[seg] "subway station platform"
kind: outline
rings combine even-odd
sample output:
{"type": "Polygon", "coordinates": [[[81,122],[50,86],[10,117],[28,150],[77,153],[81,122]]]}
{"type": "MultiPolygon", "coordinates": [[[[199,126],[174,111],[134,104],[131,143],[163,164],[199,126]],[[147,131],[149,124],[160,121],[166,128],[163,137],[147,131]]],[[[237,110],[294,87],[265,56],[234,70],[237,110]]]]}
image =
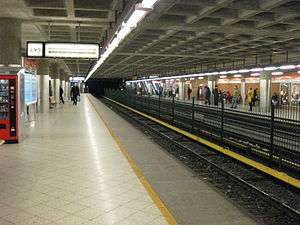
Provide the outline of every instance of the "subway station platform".
{"type": "Polygon", "coordinates": [[[159,225],[163,224],[202,225],[248,225],[257,224],[243,210],[228,200],[208,183],[195,176],[192,172],[171,156],[144,134],[112,111],[98,100],[90,95],[83,95],[78,106],[74,106],[69,102],[48,113],[40,114],[36,122],[28,125],[29,135],[21,144],[7,145],[0,146],[0,225],[12,224],[23,225],[43,224],[59,225],[109,225],[113,224],[124,225],[159,225]]]}

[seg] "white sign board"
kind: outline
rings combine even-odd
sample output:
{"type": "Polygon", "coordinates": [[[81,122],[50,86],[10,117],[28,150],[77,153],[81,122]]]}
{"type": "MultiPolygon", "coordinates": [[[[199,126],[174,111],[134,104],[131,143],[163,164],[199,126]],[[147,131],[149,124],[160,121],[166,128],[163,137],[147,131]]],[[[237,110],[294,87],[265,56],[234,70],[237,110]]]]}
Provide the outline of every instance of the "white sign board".
{"type": "Polygon", "coordinates": [[[30,57],[43,57],[43,43],[37,43],[29,42],[27,45],[27,56],[30,57]]]}
{"type": "Polygon", "coordinates": [[[72,82],[76,82],[83,81],[85,80],[85,77],[71,77],[68,79],[72,82]]]}
{"type": "Polygon", "coordinates": [[[97,44],[88,44],[68,43],[45,43],[45,57],[48,58],[72,58],[93,59],[98,59],[99,57],[99,45],[97,44]]]}

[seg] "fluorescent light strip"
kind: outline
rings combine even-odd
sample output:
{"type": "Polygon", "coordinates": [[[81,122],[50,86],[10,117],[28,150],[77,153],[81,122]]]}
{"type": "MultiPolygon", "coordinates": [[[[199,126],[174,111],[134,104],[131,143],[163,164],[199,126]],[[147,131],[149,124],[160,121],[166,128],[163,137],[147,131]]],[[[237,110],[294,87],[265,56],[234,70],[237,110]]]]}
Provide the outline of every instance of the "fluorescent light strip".
{"type": "Polygon", "coordinates": [[[8,67],[19,67],[17,68],[23,67],[21,65],[17,64],[9,64],[8,67]]]}
{"type": "Polygon", "coordinates": [[[262,75],[259,73],[251,73],[250,76],[255,77],[262,75]]]}
{"type": "Polygon", "coordinates": [[[241,74],[237,74],[232,77],[236,78],[241,78],[243,76],[241,74]]]}
{"type": "Polygon", "coordinates": [[[264,70],[263,68],[254,68],[249,70],[252,72],[260,72],[264,70]]]}
{"type": "MultiPolygon", "coordinates": [[[[144,81],[159,80],[177,79],[184,78],[196,77],[199,79],[204,79],[203,75],[204,76],[217,75],[223,75],[237,73],[239,72],[242,73],[254,72],[250,74],[250,76],[255,77],[262,75],[258,72],[267,71],[272,71],[280,69],[282,70],[295,69],[299,67],[300,69],[300,65],[294,66],[296,65],[283,65],[278,67],[273,66],[262,68],[243,69],[239,70],[226,71],[216,72],[212,72],[196,74],[183,75],[177,76],[165,77],[150,79],[143,79],[131,81],[128,81],[133,83],[138,82],[144,81]]],[[[279,71],[274,71],[276,72],[272,72],[272,75],[282,75],[283,73],[279,71]]],[[[221,79],[224,78],[228,77],[226,76],[220,76],[221,79]]],[[[238,73],[238,76],[233,76],[236,77],[240,77],[238,73]]],[[[300,73],[300,71],[297,71],[297,73],[300,73]]]]}
{"type": "Polygon", "coordinates": [[[242,73],[247,73],[251,71],[247,69],[246,69],[242,69],[237,72],[242,73]]]}
{"type": "Polygon", "coordinates": [[[275,72],[272,72],[272,75],[283,75],[283,72],[279,71],[275,72]]]}
{"type": "Polygon", "coordinates": [[[267,71],[273,71],[278,69],[278,67],[274,67],[273,66],[269,67],[265,67],[264,70],[267,71]]]}
{"type": "Polygon", "coordinates": [[[284,70],[285,70],[295,69],[297,67],[294,65],[282,65],[284,66],[280,66],[279,69],[284,70]]]}
{"type": "Polygon", "coordinates": [[[139,4],[137,4],[135,10],[126,22],[123,22],[121,28],[119,32],[115,34],[115,37],[107,47],[105,51],[86,77],[85,82],[90,78],[105,61],[110,55],[119,45],[131,32],[131,31],[135,29],[140,21],[143,20],[146,15],[152,10],[154,5],[158,0],[144,0],[139,4]]]}

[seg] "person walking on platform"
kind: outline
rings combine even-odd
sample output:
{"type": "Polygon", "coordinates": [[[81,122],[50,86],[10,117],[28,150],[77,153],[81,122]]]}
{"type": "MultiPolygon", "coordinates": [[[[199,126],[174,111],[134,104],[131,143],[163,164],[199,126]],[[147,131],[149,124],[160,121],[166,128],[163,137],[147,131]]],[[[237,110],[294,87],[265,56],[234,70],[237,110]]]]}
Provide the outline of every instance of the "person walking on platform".
{"type": "Polygon", "coordinates": [[[219,91],[217,84],[213,90],[214,104],[216,106],[218,106],[219,102],[219,100],[220,96],[219,91]]]}
{"type": "Polygon", "coordinates": [[[192,90],[189,85],[188,88],[187,92],[188,96],[188,100],[190,100],[191,96],[192,90]]]}
{"type": "Polygon", "coordinates": [[[232,95],[232,101],[231,108],[232,108],[236,109],[237,107],[239,95],[238,87],[236,86],[235,85],[232,95]]]}
{"type": "Polygon", "coordinates": [[[248,91],[247,96],[247,100],[249,104],[249,111],[252,111],[253,109],[253,104],[254,92],[252,88],[251,87],[248,91]]]}
{"type": "Polygon", "coordinates": [[[254,89],[253,100],[253,106],[255,106],[257,101],[258,101],[258,89],[256,88],[254,89]]]}
{"type": "Polygon", "coordinates": [[[64,100],[63,96],[64,92],[62,87],[60,86],[59,94],[60,98],[60,103],[64,104],[65,103],[64,100]]]}
{"type": "Polygon", "coordinates": [[[73,105],[77,105],[78,97],[80,94],[80,93],[79,89],[77,85],[76,85],[72,87],[71,90],[71,96],[73,103],[73,105]]]}
{"type": "Polygon", "coordinates": [[[211,105],[211,101],[210,100],[211,96],[211,92],[209,87],[206,85],[204,89],[204,94],[205,104],[211,105]]]}

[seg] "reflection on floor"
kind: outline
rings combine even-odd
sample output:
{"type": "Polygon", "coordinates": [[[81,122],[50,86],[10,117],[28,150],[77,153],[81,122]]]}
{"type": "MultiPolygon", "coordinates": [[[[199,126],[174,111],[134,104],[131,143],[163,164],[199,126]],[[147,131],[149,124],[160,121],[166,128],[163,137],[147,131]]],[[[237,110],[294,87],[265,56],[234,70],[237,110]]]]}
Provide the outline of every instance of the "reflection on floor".
{"type": "Polygon", "coordinates": [[[12,224],[23,225],[43,224],[56,225],[103,225],[117,224],[124,225],[141,225],[145,224],[158,225],[167,224],[160,211],[152,201],[134,173],[124,156],[120,152],[115,142],[84,95],[78,106],[74,106],[69,103],[63,106],[59,106],[56,110],[39,116],[35,126],[28,128],[28,138],[18,145],[4,145],[0,147],[0,225],[12,224]]]}

